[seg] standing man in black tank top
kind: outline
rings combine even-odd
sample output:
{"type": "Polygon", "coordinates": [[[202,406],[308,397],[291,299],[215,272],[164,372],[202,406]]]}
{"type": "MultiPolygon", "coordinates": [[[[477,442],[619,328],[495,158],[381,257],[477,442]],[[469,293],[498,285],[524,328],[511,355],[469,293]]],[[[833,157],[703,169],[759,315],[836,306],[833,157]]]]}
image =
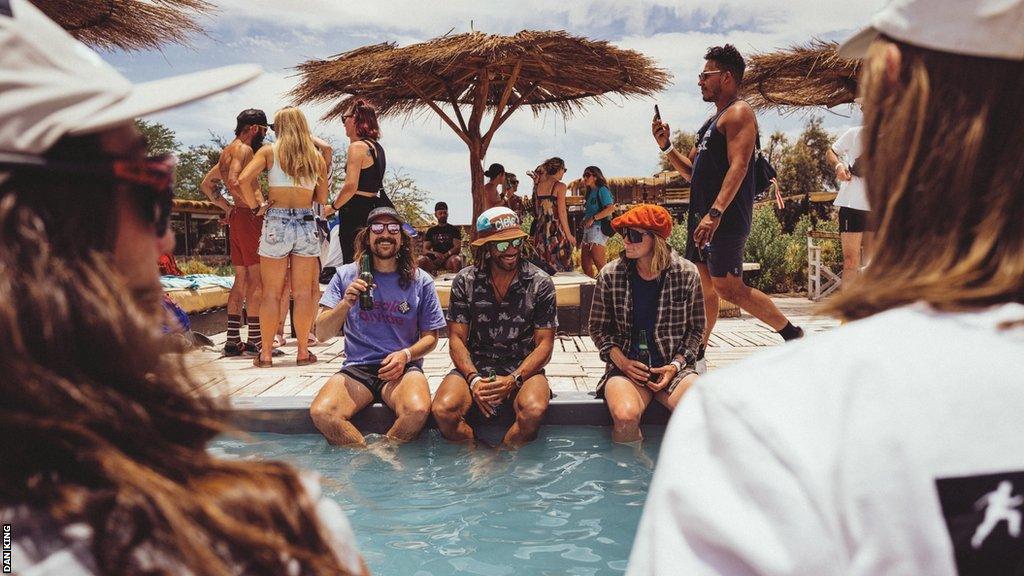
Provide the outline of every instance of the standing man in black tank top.
{"type": "MultiPolygon", "coordinates": [[[[772,327],[787,341],[803,336],[802,330],[792,325],[767,295],[744,284],[742,277],[744,247],[751,228],[754,196],[753,157],[758,130],[755,116],[749,105],[738,97],[745,66],[742,56],[733,45],[709,48],[705,56],[706,63],[698,78],[703,101],[716,103],[716,114],[699,130],[694,148],[685,155],[671,146],[669,125],[656,117],[651,127],[656,141],[676,169],[691,182],[691,200],[688,217],[689,229],[685,257],[695,263],[700,273],[707,321],[704,347],[718,317],[720,296],[729,300],[772,327]]],[[[704,350],[702,346],[699,357],[702,361],[704,350]]]]}

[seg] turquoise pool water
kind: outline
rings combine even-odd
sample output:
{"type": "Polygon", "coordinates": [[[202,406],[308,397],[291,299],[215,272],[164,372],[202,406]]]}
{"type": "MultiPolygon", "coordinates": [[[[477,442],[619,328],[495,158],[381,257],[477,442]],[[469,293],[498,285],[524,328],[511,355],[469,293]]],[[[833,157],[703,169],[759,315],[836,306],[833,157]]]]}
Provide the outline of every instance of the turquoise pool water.
{"type": "Polygon", "coordinates": [[[330,446],[318,435],[253,434],[249,439],[226,438],[218,441],[212,449],[217,454],[242,458],[279,459],[322,473],[324,492],[343,506],[356,532],[359,547],[375,576],[440,576],[460,574],[487,576],[529,575],[594,576],[624,573],[664,428],[646,428],[643,448],[611,444],[608,428],[576,426],[544,426],[539,440],[516,452],[447,444],[436,430],[426,431],[419,441],[396,447],[370,435],[371,449],[357,450],[330,446]]]}

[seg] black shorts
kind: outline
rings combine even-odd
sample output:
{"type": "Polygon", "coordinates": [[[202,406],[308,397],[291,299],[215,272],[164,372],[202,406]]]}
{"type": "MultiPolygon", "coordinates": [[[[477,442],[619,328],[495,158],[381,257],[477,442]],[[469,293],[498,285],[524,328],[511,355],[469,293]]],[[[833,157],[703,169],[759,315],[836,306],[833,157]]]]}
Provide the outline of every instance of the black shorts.
{"type": "MultiPolygon", "coordinates": [[[[596,390],[595,397],[598,399],[605,399],[604,391],[607,380],[613,377],[620,376],[629,379],[618,367],[611,365],[608,369],[603,377],[600,381],[596,390]]],[[[670,396],[676,388],[682,381],[686,377],[692,374],[697,374],[696,370],[691,366],[685,366],[664,389],[670,396]]]]}
{"type": "MultiPolygon", "coordinates": [[[[372,364],[350,365],[342,367],[339,373],[358,382],[371,391],[375,402],[384,403],[382,396],[382,391],[387,382],[380,379],[377,374],[381,364],[372,364]]],[[[416,372],[423,373],[423,370],[418,366],[411,363],[407,363],[403,372],[403,376],[410,372],[416,372]]]]}
{"type": "Polygon", "coordinates": [[[706,263],[711,277],[724,277],[729,274],[742,278],[744,252],[747,236],[721,236],[716,234],[708,246],[700,249],[695,245],[691,232],[688,232],[685,249],[684,257],[694,263],[706,263]]]}
{"type": "Polygon", "coordinates": [[[867,231],[874,231],[874,227],[869,225],[870,223],[869,212],[846,207],[840,207],[839,212],[839,231],[842,233],[861,233],[867,231]]]}
{"type": "MultiPolygon", "coordinates": [[[[494,367],[477,365],[478,374],[488,374],[492,372],[496,375],[501,376],[508,375],[514,372],[518,367],[518,362],[517,364],[494,367]]],[[[464,417],[470,424],[482,422],[490,419],[479,410],[476,402],[471,402],[470,408],[464,417]]],[[[500,404],[496,407],[495,414],[491,419],[496,418],[506,412],[511,413],[518,391],[514,391],[500,404]]],[[[449,372],[449,375],[457,375],[468,383],[466,377],[458,369],[454,369],[449,372]]],[[[544,375],[546,372],[542,369],[533,375],[544,375]]],[[[550,398],[555,397],[549,389],[550,398]]]]}

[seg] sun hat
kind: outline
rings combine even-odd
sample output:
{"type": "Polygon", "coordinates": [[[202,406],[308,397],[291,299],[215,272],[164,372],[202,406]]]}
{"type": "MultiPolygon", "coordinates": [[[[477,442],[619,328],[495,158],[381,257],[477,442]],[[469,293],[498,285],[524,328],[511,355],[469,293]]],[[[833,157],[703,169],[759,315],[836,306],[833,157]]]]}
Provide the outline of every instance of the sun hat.
{"type": "Polygon", "coordinates": [[[629,210],[611,221],[611,225],[615,231],[621,233],[622,228],[633,228],[647,230],[652,232],[663,239],[668,239],[673,225],[670,213],[663,207],[651,204],[643,204],[629,210]]]}
{"type": "Polygon", "coordinates": [[[400,223],[404,223],[399,213],[395,208],[388,206],[380,206],[373,209],[368,213],[366,223],[369,224],[378,218],[383,217],[391,217],[400,223]]]}
{"type": "Polygon", "coordinates": [[[528,236],[520,227],[520,220],[517,214],[507,207],[494,207],[480,214],[476,222],[477,239],[471,243],[475,248],[490,242],[515,239],[528,236]]]}
{"type": "Polygon", "coordinates": [[[75,39],[26,0],[0,0],[0,95],[0,153],[36,156],[46,151],[63,136],[96,133],[133,119],[193,101],[235,87],[258,76],[262,71],[254,64],[233,65],[134,85],[107,63],[94,51],[75,39]]]}
{"type": "Polygon", "coordinates": [[[845,58],[858,59],[864,57],[870,44],[882,34],[906,44],[937,51],[971,56],[1015,60],[1024,60],[1024,0],[893,0],[873,16],[869,26],[846,40],[839,49],[839,55],[845,58]]]}

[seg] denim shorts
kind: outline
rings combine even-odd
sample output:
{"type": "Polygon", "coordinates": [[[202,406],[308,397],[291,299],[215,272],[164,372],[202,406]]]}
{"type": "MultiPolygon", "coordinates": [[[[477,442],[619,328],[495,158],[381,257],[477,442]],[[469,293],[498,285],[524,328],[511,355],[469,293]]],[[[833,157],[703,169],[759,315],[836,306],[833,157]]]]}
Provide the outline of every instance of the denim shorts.
{"type": "Polygon", "coordinates": [[[265,215],[263,229],[259,247],[259,256],[278,259],[293,255],[308,257],[318,257],[320,253],[320,245],[316,235],[316,227],[312,209],[269,208],[265,215]]]}
{"type": "Polygon", "coordinates": [[[590,243],[602,246],[606,245],[609,237],[604,234],[601,229],[601,222],[596,222],[583,231],[583,243],[590,243]]]}

